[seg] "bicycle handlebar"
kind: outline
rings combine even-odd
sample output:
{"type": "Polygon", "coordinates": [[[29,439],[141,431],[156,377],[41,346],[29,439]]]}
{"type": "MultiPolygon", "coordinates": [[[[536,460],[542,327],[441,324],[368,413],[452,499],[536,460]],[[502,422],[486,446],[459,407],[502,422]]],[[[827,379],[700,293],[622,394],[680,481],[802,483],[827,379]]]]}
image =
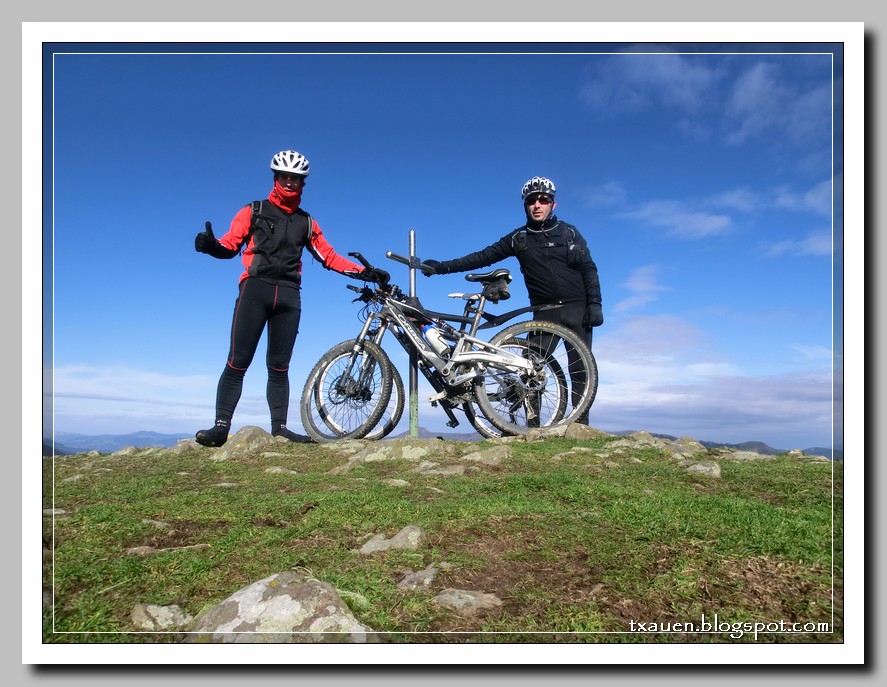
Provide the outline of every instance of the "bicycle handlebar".
{"type": "Polygon", "coordinates": [[[372,265],[368,261],[361,253],[357,252],[349,252],[348,255],[356,259],[362,264],[365,269],[371,269],[372,265]]]}

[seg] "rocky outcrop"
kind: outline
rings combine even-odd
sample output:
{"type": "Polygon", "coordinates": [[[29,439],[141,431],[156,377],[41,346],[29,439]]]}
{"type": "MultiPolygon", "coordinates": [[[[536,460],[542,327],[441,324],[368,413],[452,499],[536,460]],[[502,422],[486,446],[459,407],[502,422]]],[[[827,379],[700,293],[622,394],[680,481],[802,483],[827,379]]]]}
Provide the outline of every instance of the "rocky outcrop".
{"type": "Polygon", "coordinates": [[[242,588],[220,603],[201,613],[196,617],[185,641],[191,643],[376,643],[382,639],[370,628],[359,622],[331,585],[309,576],[291,572],[280,572],[242,588]]]}
{"type": "Polygon", "coordinates": [[[138,603],[133,609],[130,616],[132,624],[137,630],[146,631],[172,631],[187,627],[194,618],[183,610],[177,605],[163,606],[151,604],[138,603]]]}

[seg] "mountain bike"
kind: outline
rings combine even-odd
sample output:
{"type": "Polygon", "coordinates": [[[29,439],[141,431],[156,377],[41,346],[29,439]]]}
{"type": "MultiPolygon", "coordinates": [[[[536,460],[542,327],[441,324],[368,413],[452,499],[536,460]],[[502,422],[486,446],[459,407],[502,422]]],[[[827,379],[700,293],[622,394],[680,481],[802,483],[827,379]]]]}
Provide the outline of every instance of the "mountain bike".
{"type": "MultiPolygon", "coordinates": [[[[405,396],[402,378],[381,345],[389,333],[407,354],[415,353],[417,366],[434,391],[428,400],[447,414],[447,427],[457,427],[460,423],[454,411],[461,411],[473,428],[485,437],[523,434],[534,428],[568,424],[583,415],[595,400],[598,383],[596,360],[584,340],[559,324],[531,319],[507,326],[487,341],[477,336],[482,330],[499,327],[517,316],[558,306],[527,306],[496,316],[486,310],[487,304],[509,299],[510,270],[496,269],[485,273],[467,274],[464,279],[479,286],[481,292],[448,294],[466,301],[461,315],[426,310],[418,299],[407,295],[395,283],[346,287],[358,294],[352,301],[364,303],[358,318],[364,323],[357,336],[337,344],[322,355],[309,374],[301,396],[301,417],[306,433],[318,443],[350,438],[381,439],[393,430],[402,417],[405,396]]],[[[404,257],[388,251],[386,257],[432,275],[435,270],[415,257],[404,257]]],[[[367,268],[373,267],[360,253],[348,253],[367,268]]]]}

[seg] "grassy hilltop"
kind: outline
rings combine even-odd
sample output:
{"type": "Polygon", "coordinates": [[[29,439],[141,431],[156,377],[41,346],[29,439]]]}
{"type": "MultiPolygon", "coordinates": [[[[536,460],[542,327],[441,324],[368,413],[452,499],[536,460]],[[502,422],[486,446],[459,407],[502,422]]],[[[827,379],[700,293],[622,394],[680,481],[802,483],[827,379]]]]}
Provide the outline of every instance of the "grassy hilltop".
{"type": "Polygon", "coordinates": [[[177,605],[194,616],[252,582],[281,571],[302,569],[337,588],[362,623],[384,634],[386,642],[790,643],[843,642],[842,598],[843,464],[790,454],[740,459],[710,449],[688,461],[650,443],[626,444],[625,439],[602,433],[594,438],[472,443],[427,439],[306,445],[277,443],[228,455],[184,441],[174,449],[139,449],[44,458],[44,642],[163,643],[183,641],[182,632],[135,633],[130,616],[135,604],[177,605]],[[496,608],[464,617],[428,602],[443,588],[472,589],[495,595],[504,602],[496,608]],[[665,623],[697,623],[716,614],[722,623],[797,623],[798,632],[662,632],[665,623]],[[376,533],[390,537],[409,524],[427,533],[421,548],[361,555],[357,550],[376,533]],[[427,591],[403,590],[396,585],[405,574],[446,562],[427,591]],[[718,468],[717,475],[693,469],[699,462],[718,468]],[[385,444],[391,451],[371,454],[385,444]]]}

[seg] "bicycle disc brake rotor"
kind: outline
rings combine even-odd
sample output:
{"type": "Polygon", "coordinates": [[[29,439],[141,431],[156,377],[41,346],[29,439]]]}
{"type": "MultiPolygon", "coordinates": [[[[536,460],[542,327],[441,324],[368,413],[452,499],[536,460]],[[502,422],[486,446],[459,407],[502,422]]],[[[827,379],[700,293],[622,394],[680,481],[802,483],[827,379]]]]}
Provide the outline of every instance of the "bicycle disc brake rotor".
{"type": "Polygon", "coordinates": [[[359,405],[368,402],[372,397],[372,391],[368,386],[361,387],[354,378],[349,375],[338,378],[331,387],[335,394],[331,394],[330,401],[335,404],[341,404],[350,402],[354,405],[359,405]]]}

